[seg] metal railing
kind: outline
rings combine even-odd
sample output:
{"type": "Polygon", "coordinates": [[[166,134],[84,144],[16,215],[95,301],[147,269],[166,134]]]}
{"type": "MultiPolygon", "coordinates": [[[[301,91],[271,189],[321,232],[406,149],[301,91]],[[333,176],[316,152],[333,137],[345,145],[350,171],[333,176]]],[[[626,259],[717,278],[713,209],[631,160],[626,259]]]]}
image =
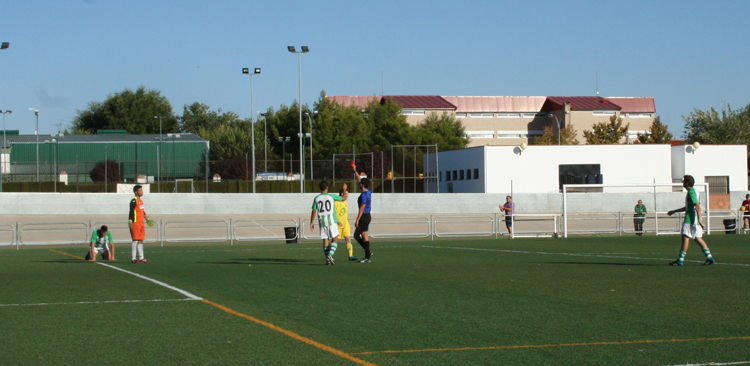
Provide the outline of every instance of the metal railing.
{"type": "MultiPolygon", "coordinates": [[[[309,219],[293,219],[190,220],[160,222],[146,229],[156,235],[147,235],[146,244],[189,242],[246,242],[260,242],[318,240],[319,234],[309,232],[309,219]],[[294,228],[294,235],[287,237],[287,228],[294,228]]],[[[504,223],[505,215],[496,213],[471,215],[387,216],[374,217],[370,225],[370,235],[375,238],[387,239],[398,238],[433,238],[508,236],[504,223]]],[[[20,246],[88,244],[93,231],[103,225],[107,225],[110,231],[116,232],[115,241],[122,237],[128,238],[129,228],[127,223],[90,222],[16,223],[0,223],[0,233],[10,233],[10,240],[0,241],[0,247],[16,245],[17,250],[20,246]]],[[[568,233],[576,235],[597,234],[636,234],[633,222],[634,214],[630,212],[614,212],[610,213],[570,213],[568,219],[568,233]]],[[[514,237],[562,236],[562,213],[544,213],[540,214],[514,214],[514,237]]],[[[658,235],[679,235],[684,215],[679,213],[669,217],[666,212],[649,212],[644,218],[643,232],[658,235]]],[[[744,234],[750,231],[742,227],[743,212],[732,210],[715,210],[711,212],[712,224],[711,231],[744,234]],[[734,220],[734,226],[724,225],[723,220],[734,220]]],[[[350,217],[350,225],[354,231],[353,221],[350,217]]]]}

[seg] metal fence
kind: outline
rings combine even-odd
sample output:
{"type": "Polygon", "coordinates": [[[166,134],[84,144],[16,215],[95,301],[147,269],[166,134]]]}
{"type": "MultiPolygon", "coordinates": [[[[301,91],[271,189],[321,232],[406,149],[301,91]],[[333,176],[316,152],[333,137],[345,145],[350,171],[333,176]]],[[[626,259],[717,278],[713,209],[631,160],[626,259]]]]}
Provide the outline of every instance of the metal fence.
{"type": "MultiPolygon", "coordinates": [[[[159,221],[152,227],[147,227],[147,244],[157,244],[161,246],[171,243],[203,242],[226,243],[232,245],[236,242],[272,242],[285,241],[289,243],[320,240],[317,231],[309,232],[310,220],[301,218],[293,219],[278,219],[205,220],[159,221]]],[[[404,238],[437,238],[511,236],[505,227],[505,214],[496,214],[410,216],[397,217],[391,216],[374,217],[370,227],[370,236],[377,239],[404,238]]],[[[105,223],[118,243],[118,238],[129,238],[128,223],[79,222],[17,223],[0,223],[0,247],[54,245],[71,245],[88,244],[93,231],[105,223]]],[[[614,212],[610,213],[584,213],[568,214],[568,235],[606,234],[623,236],[636,234],[633,212],[614,212]]],[[[540,214],[513,214],[514,237],[562,237],[563,224],[560,213],[544,213],[540,214]]],[[[642,233],[654,235],[678,235],[684,217],[680,214],[669,216],[664,212],[653,212],[636,219],[643,219],[642,233]]],[[[716,210],[711,213],[712,222],[710,231],[743,234],[750,233],[750,229],[742,226],[743,212],[732,210],[716,210]]],[[[354,217],[349,217],[350,225],[354,227],[354,217]]]]}

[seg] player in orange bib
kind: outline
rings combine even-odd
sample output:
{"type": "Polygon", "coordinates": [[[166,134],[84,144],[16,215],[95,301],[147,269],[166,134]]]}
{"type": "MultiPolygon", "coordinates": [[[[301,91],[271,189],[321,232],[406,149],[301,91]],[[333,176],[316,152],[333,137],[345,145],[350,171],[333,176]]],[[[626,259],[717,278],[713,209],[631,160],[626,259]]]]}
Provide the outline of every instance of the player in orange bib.
{"type": "Polygon", "coordinates": [[[149,216],[145,213],[144,204],[141,198],[143,195],[143,189],[141,185],[136,185],[133,189],[135,196],[130,202],[129,219],[129,223],[132,240],[131,251],[132,263],[151,263],[144,258],[143,242],[145,239],[145,226],[149,216]]]}

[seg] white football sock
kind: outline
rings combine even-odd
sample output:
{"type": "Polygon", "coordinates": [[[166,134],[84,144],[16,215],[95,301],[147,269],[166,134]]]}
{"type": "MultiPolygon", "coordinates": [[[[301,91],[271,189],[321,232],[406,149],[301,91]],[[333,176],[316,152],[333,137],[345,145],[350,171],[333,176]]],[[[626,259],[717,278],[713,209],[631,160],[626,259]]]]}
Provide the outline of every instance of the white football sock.
{"type": "Polygon", "coordinates": [[[137,251],[137,247],[138,241],[133,241],[131,245],[131,254],[132,260],[136,260],[137,251]]]}
{"type": "Polygon", "coordinates": [[[137,247],[139,258],[139,259],[143,260],[144,258],[144,250],[143,245],[141,242],[137,247]]]}

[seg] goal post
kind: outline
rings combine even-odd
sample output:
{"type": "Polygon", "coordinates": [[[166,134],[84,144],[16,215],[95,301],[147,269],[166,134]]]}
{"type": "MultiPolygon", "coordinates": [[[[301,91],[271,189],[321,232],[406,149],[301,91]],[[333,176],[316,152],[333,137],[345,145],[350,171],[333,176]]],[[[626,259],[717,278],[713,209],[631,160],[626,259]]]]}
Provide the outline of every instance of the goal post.
{"type": "MultiPolygon", "coordinates": [[[[593,232],[594,221],[607,222],[607,226],[615,223],[617,232],[623,233],[624,216],[609,217],[608,214],[633,212],[638,200],[642,200],[647,209],[648,214],[647,219],[651,227],[642,231],[654,232],[658,235],[669,234],[679,234],[679,225],[675,224],[675,220],[683,217],[683,215],[669,217],[665,214],[670,210],[683,207],[686,192],[682,188],[682,183],[654,183],[652,184],[565,184],[562,188],[562,235],[567,238],[570,233],[581,232],[593,232]],[[576,226],[571,229],[571,222],[576,226]]],[[[700,201],[706,222],[706,235],[711,233],[711,212],[709,206],[709,183],[696,183],[694,187],[700,196],[700,201]]]]}
{"type": "Polygon", "coordinates": [[[173,193],[178,193],[178,189],[180,181],[181,182],[189,182],[190,184],[190,192],[188,193],[196,193],[196,191],[194,187],[194,180],[192,179],[175,179],[175,184],[174,188],[173,193]]]}

